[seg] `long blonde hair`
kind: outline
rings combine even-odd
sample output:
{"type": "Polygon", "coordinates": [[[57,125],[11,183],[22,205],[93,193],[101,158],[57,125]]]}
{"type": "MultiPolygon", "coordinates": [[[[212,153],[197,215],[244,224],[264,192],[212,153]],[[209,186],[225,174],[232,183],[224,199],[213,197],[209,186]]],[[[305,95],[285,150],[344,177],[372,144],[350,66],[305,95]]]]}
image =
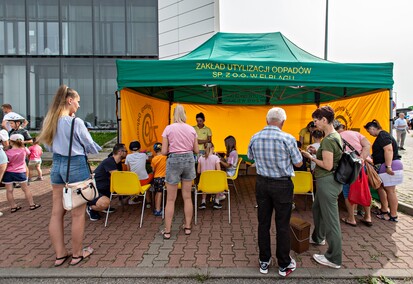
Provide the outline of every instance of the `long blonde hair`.
{"type": "Polygon", "coordinates": [[[45,117],[43,121],[42,128],[40,133],[37,137],[37,139],[40,143],[44,143],[48,145],[52,145],[53,140],[57,130],[58,121],[62,114],[65,108],[66,103],[66,99],[69,98],[75,99],[78,95],[76,91],[70,88],[65,85],[61,85],[58,89],[49,108],[48,112],[45,117]]]}
{"type": "Polygon", "coordinates": [[[186,114],[184,108],[181,104],[177,104],[177,105],[174,110],[174,122],[177,123],[186,123],[186,118],[187,120],[186,114]]]}
{"type": "Polygon", "coordinates": [[[214,146],[212,142],[209,142],[205,144],[205,152],[204,156],[206,160],[210,155],[212,155],[213,154],[212,149],[214,146]]]}

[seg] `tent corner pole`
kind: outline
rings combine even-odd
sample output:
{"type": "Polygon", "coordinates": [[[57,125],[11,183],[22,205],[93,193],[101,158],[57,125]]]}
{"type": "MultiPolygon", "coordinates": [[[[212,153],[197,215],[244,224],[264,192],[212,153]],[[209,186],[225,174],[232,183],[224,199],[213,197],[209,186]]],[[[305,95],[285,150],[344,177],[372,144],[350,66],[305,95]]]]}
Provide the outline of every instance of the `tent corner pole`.
{"type": "Polygon", "coordinates": [[[120,93],[119,91],[115,91],[116,103],[116,113],[117,131],[117,143],[120,143],[121,139],[121,115],[119,106],[120,98],[120,93]]]}

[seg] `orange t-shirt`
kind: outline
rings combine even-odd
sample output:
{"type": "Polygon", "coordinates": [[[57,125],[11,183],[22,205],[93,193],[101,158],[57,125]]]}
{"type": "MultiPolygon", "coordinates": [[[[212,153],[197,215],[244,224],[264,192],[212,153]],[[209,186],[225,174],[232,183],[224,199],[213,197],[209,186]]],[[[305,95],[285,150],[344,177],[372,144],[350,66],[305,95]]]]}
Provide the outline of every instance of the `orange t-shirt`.
{"type": "Polygon", "coordinates": [[[163,177],[167,176],[166,175],[166,162],[167,156],[161,155],[157,155],[152,158],[151,165],[152,168],[154,173],[154,178],[163,177]]]}

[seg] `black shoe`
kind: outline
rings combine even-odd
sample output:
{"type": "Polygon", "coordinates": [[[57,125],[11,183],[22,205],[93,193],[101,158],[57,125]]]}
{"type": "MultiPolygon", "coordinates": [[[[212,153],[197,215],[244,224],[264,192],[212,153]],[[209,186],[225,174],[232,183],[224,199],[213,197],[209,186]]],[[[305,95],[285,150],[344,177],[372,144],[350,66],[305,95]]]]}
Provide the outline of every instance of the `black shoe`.
{"type": "Polygon", "coordinates": [[[90,219],[90,221],[98,221],[101,217],[99,213],[91,209],[90,206],[87,206],[86,208],[86,212],[88,215],[90,219]]]}
{"type": "Polygon", "coordinates": [[[206,204],[204,201],[203,204],[202,202],[198,208],[202,210],[202,209],[206,209],[206,204]]]}
{"type": "Polygon", "coordinates": [[[222,209],[222,205],[218,203],[214,203],[213,208],[216,209],[222,209]]]}
{"type": "Polygon", "coordinates": [[[400,150],[405,150],[405,148],[403,147],[399,147],[400,150]]]}

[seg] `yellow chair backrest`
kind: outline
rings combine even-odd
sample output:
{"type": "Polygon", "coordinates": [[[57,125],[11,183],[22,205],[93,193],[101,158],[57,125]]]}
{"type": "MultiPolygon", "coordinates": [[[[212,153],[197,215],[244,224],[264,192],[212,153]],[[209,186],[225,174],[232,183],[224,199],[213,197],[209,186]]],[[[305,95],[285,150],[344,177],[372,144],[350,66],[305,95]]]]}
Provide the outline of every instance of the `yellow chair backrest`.
{"type": "Polygon", "coordinates": [[[313,177],[311,173],[310,172],[300,171],[294,171],[295,175],[292,179],[294,186],[294,194],[306,194],[312,192],[313,192],[313,177]]]}
{"type": "Polygon", "coordinates": [[[143,194],[150,186],[150,185],[142,187],[140,183],[138,175],[136,173],[127,171],[115,171],[111,173],[111,184],[110,191],[119,195],[132,195],[143,194]]]}
{"type": "Polygon", "coordinates": [[[236,180],[234,179],[237,179],[240,165],[243,159],[241,157],[239,158],[238,159],[238,160],[235,174],[231,177],[228,177],[228,178],[236,180]]]}
{"type": "Polygon", "coordinates": [[[208,170],[203,172],[202,172],[200,176],[200,180],[198,186],[198,190],[205,193],[219,193],[221,192],[228,191],[228,184],[226,172],[219,170],[208,170]]]}

